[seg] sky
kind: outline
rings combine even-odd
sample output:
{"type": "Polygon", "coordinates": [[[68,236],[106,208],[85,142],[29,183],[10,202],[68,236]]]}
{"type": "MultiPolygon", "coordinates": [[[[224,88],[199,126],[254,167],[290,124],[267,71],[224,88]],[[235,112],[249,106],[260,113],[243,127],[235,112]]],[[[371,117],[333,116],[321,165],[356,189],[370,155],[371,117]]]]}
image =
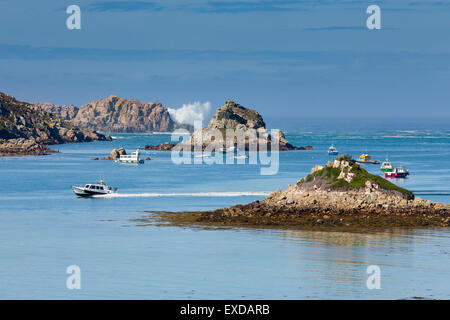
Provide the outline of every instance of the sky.
{"type": "Polygon", "coordinates": [[[214,110],[229,99],[260,112],[269,126],[296,128],[296,124],[309,119],[407,118],[450,123],[450,1],[418,0],[375,1],[341,0],[163,0],[146,1],[46,0],[0,0],[0,90],[21,100],[80,105],[114,94],[125,98],[146,101],[159,101],[166,107],[176,109],[190,103],[210,103],[214,110]],[[374,4],[381,7],[381,30],[370,30],[366,28],[367,7],[374,4]],[[66,7],[77,4],[81,9],[81,30],[68,30],[66,7]]]}

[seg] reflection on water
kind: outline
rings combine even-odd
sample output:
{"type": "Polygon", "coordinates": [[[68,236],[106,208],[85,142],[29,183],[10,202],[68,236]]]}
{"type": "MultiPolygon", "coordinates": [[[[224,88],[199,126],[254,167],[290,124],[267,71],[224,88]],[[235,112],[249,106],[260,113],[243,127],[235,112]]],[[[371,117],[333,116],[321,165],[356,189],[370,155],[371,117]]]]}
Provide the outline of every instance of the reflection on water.
{"type": "Polygon", "coordinates": [[[450,274],[444,261],[449,261],[450,248],[442,247],[443,243],[450,244],[450,230],[446,229],[414,230],[400,229],[386,231],[365,233],[349,232],[294,231],[281,231],[277,233],[289,246],[301,248],[295,252],[298,263],[298,274],[308,274],[311,282],[333,284],[333,294],[343,297],[385,297],[386,290],[374,291],[363,289],[368,276],[365,272],[368,265],[378,265],[382,271],[382,281],[385,289],[391,288],[393,297],[400,298],[408,297],[418,293],[414,289],[419,289],[420,295],[431,298],[436,297],[435,291],[442,293],[441,298],[449,299],[450,291],[447,286],[450,285],[450,274]],[[420,281],[428,289],[422,290],[414,286],[420,281]]]}
{"type": "Polygon", "coordinates": [[[281,231],[280,236],[297,245],[320,246],[363,246],[386,245],[398,242],[406,242],[412,239],[410,236],[415,235],[418,231],[410,229],[391,229],[393,230],[373,231],[368,231],[364,233],[354,232],[317,231],[301,231],[297,230],[281,231]]]}

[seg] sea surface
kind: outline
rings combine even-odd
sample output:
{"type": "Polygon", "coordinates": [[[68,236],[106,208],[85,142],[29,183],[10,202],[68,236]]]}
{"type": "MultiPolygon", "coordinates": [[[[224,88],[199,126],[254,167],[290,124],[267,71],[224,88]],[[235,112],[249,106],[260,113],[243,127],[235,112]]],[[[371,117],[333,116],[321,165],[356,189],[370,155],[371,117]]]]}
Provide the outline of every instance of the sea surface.
{"type": "MultiPolygon", "coordinates": [[[[117,138],[112,142],[77,143],[54,146],[60,153],[44,156],[0,158],[0,299],[293,299],[406,299],[416,297],[435,299],[450,299],[450,229],[391,230],[370,233],[298,231],[236,228],[218,229],[186,228],[152,225],[142,226],[132,220],[149,215],[146,211],[208,210],[264,199],[267,194],[279,188],[283,190],[307,174],[312,166],[324,163],[330,159],[326,152],[332,142],[342,153],[348,153],[356,157],[365,152],[382,161],[388,156],[395,166],[403,165],[411,171],[409,178],[394,182],[415,192],[418,197],[450,204],[450,130],[415,130],[381,129],[335,130],[314,128],[310,130],[286,131],[286,137],[293,145],[313,145],[314,151],[279,152],[279,167],[276,175],[261,175],[261,165],[237,164],[173,164],[169,152],[145,152],[152,159],[139,166],[117,164],[111,161],[94,161],[89,159],[108,155],[112,149],[123,146],[129,151],[145,145],[170,141],[170,134],[111,134],[117,138]],[[75,197],[70,186],[96,182],[102,179],[110,186],[119,187],[119,193],[113,197],[85,199],[75,197]],[[81,274],[81,289],[68,290],[66,268],[72,265],[80,266],[81,274]],[[369,276],[366,271],[371,264],[381,269],[381,289],[368,289],[366,283],[369,276]]],[[[370,172],[379,174],[379,165],[365,165],[370,172]]]]}

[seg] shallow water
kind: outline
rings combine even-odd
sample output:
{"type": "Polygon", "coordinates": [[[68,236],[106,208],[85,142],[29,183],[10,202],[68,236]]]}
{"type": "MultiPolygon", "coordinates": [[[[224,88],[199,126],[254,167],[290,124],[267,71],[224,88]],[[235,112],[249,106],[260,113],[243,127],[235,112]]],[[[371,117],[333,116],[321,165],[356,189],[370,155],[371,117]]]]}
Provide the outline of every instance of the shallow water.
{"type": "MultiPolygon", "coordinates": [[[[293,183],[306,174],[314,164],[327,162],[326,150],[332,142],[340,151],[357,156],[366,151],[379,160],[388,156],[395,165],[404,165],[412,172],[409,178],[393,182],[416,192],[419,197],[450,204],[450,130],[361,131],[350,133],[323,131],[287,132],[286,136],[293,145],[314,145],[314,151],[281,152],[279,171],[276,175],[262,176],[258,165],[173,165],[168,152],[149,152],[151,160],[140,166],[121,165],[108,161],[93,161],[88,159],[108,154],[113,147],[131,148],[168,141],[168,135],[113,134],[119,139],[112,142],[100,142],[54,146],[60,153],[42,157],[24,157],[0,158],[0,295],[1,299],[28,298],[117,298],[184,299],[193,298],[240,299],[298,299],[305,298],[324,299],[406,298],[416,296],[431,298],[450,299],[450,272],[447,267],[450,250],[450,231],[446,229],[420,230],[395,230],[365,234],[357,233],[243,229],[216,229],[140,226],[130,220],[143,216],[147,210],[208,210],[264,198],[268,193],[293,183]],[[69,185],[79,185],[101,179],[119,190],[119,194],[109,198],[83,199],[74,197],[69,185]],[[66,268],[70,265],[80,265],[82,276],[82,290],[66,289],[66,268]],[[381,269],[381,290],[369,290],[366,286],[368,265],[378,265],[381,269]]],[[[378,166],[365,166],[373,173],[378,173],[378,166]]]]}

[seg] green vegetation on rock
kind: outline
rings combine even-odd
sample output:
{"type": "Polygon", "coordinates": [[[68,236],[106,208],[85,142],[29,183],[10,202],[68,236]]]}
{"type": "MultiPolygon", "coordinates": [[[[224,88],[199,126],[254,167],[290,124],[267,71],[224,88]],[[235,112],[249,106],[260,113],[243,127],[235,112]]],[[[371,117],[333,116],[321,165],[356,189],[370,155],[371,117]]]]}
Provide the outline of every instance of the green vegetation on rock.
{"type": "Polygon", "coordinates": [[[406,189],[400,187],[379,176],[371,174],[354,162],[348,160],[351,159],[344,154],[341,159],[335,159],[342,161],[349,161],[349,167],[344,167],[343,169],[327,166],[308,175],[305,179],[301,179],[298,184],[306,183],[314,181],[323,181],[333,189],[341,189],[348,190],[364,188],[366,186],[366,182],[369,181],[372,183],[378,184],[381,189],[396,191],[409,196],[413,196],[412,192],[406,189]],[[352,172],[354,176],[351,182],[339,178],[342,169],[345,173],[352,172]]]}
{"type": "Polygon", "coordinates": [[[365,169],[361,168],[358,164],[354,163],[350,165],[353,167],[352,172],[357,173],[349,187],[352,188],[359,188],[365,186],[366,181],[370,181],[375,183],[379,185],[381,189],[398,191],[404,194],[413,195],[411,191],[400,187],[379,176],[368,173],[365,169]]]}

